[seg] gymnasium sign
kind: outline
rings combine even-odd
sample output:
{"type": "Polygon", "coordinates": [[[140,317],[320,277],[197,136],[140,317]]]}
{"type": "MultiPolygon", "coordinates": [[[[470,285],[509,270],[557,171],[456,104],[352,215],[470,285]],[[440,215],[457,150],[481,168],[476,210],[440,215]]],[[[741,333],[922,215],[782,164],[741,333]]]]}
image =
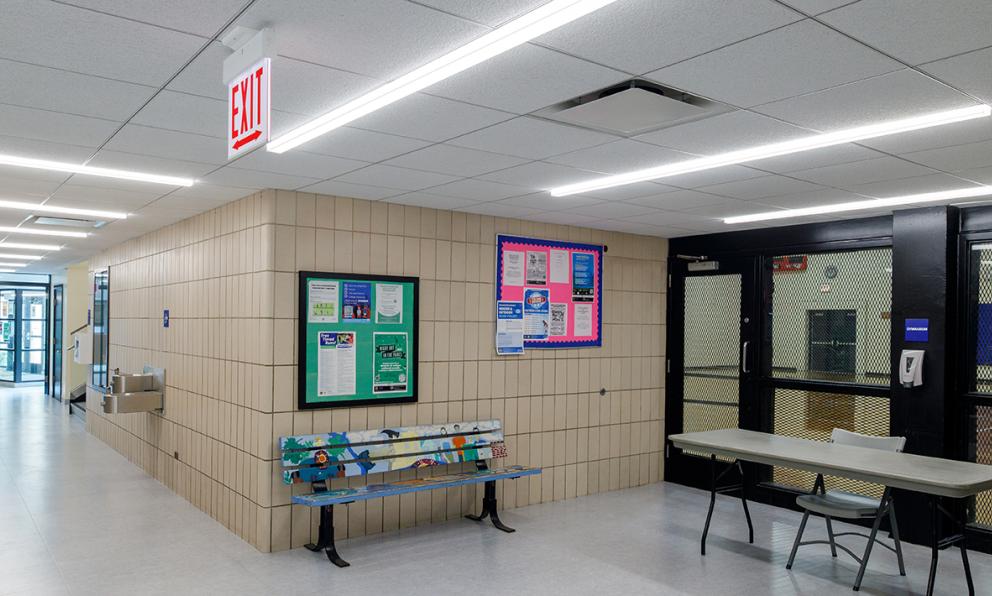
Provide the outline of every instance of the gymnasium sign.
{"type": "Polygon", "coordinates": [[[789,255],[776,257],[772,261],[772,270],[777,273],[786,272],[801,272],[807,269],[808,263],[806,255],[789,255]]]}
{"type": "Polygon", "coordinates": [[[264,58],[228,83],[228,96],[227,147],[229,160],[248,153],[269,141],[270,131],[270,88],[271,62],[270,58],[264,58]]]}

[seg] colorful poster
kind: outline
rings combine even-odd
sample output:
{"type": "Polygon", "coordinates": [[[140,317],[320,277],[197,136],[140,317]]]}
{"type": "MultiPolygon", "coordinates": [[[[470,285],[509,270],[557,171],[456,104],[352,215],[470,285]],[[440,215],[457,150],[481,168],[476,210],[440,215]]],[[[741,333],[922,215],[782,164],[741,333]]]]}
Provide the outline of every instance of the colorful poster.
{"type": "Polygon", "coordinates": [[[378,283],[376,286],[375,323],[398,324],[402,323],[403,297],[403,286],[398,284],[392,284],[378,283]]]}
{"type": "Polygon", "coordinates": [[[388,393],[403,392],[407,390],[409,365],[408,342],[408,333],[376,332],[373,336],[373,380],[372,387],[373,393],[388,393]]]}
{"type": "Polygon", "coordinates": [[[529,251],[526,254],[526,285],[546,285],[547,281],[547,252],[529,251]]]}
{"type": "Polygon", "coordinates": [[[352,395],[356,393],[356,349],[354,332],[318,332],[317,383],[317,396],[329,396],[352,395]]]}
{"type": "Polygon", "coordinates": [[[592,302],[594,298],[595,284],[595,260],[593,254],[574,252],[572,255],[572,300],[576,302],[592,302]]]}
{"type": "Polygon", "coordinates": [[[549,271],[550,281],[552,284],[559,283],[564,284],[569,282],[569,252],[565,250],[550,249],[549,253],[550,257],[549,262],[549,271]]]}
{"type": "Polygon", "coordinates": [[[497,301],[496,350],[498,355],[522,354],[524,350],[524,319],[522,302],[497,301]]]}
{"type": "Polygon", "coordinates": [[[308,323],[338,323],[338,305],[339,285],[338,281],[310,280],[308,284],[308,300],[309,306],[308,323]]]}
{"type": "Polygon", "coordinates": [[[506,251],[503,253],[502,270],[502,277],[504,285],[515,286],[524,286],[524,271],[525,267],[524,260],[524,253],[516,251],[506,251]]]}
{"type": "Polygon", "coordinates": [[[593,315],[593,305],[586,303],[574,304],[574,335],[578,337],[587,337],[593,335],[593,327],[592,323],[593,315]]]}
{"type": "Polygon", "coordinates": [[[560,337],[567,335],[567,319],[568,303],[550,303],[550,336],[560,337]]]}
{"type": "Polygon", "coordinates": [[[350,322],[369,322],[371,319],[371,290],[372,284],[367,282],[342,282],[342,320],[350,322]]]}
{"type": "Polygon", "coordinates": [[[524,292],[524,340],[547,339],[550,330],[549,311],[550,307],[549,290],[527,288],[524,292]]]}

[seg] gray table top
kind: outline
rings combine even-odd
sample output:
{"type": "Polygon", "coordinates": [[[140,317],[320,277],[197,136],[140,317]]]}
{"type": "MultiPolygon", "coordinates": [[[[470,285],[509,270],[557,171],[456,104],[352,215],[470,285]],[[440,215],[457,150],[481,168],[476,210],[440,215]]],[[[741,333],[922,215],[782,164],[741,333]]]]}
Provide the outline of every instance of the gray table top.
{"type": "Polygon", "coordinates": [[[992,466],[966,462],[815,441],[740,429],[717,430],[678,434],[668,437],[676,447],[753,462],[787,467],[815,473],[822,473],[880,484],[891,487],[948,497],[966,497],[992,488],[992,466]]]}

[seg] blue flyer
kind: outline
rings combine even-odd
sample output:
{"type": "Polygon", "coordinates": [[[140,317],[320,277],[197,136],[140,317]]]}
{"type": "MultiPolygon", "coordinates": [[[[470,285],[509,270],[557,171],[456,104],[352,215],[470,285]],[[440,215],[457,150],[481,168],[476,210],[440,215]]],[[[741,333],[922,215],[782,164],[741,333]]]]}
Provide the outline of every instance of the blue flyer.
{"type": "Polygon", "coordinates": [[[593,254],[572,252],[572,298],[574,302],[590,302],[594,301],[595,275],[595,257],[593,254]]]}
{"type": "Polygon", "coordinates": [[[496,352],[500,355],[522,354],[524,350],[524,326],[523,303],[508,301],[497,301],[496,352]]]}
{"type": "Polygon", "coordinates": [[[544,340],[548,338],[550,329],[550,290],[527,288],[524,292],[523,312],[524,316],[524,340],[544,340]]]}
{"type": "Polygon", "coordinates": [[[371,283],[367,282],[342,282],[342,320],[352,322],[370,322],[371,318],[371,283]]]}

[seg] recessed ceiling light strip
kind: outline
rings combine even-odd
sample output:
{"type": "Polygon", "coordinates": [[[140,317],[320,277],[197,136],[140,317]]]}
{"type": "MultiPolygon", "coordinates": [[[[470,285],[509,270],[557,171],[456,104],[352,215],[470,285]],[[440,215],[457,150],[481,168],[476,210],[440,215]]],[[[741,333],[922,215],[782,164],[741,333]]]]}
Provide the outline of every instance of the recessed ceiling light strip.
{"type": "Polygon", "coordinates": [[[612,0],[553,0],[471,42],[333,110],[269,142],[266,150],[278,153],[282,153],[465,70],[616,1],[612,0]]]}
{"type": "Polygon", "coordinates": [[[0,262],[0,267],[9,268],[19,268],[26,267],[28,263],[8,262],[0,262]]]}
{"type": "Polygon", "coordinates": [[[28,158],[5,154],[0,154],[0,165],[4,165],[54,171],[113,178],[178,186],[190,186],[194,184],[195,180],[189,178],[175,177],[125,170],[97,167],[54,161],[28,158]]]}
{"type": "Polygon", "coordinates": [[[28,260],[39,260],[44,258],[43,256],[29,255],[9,253],[0,253],[0,259],[28,260]]]}
{"type": "Polygon", "coordinates": [[[992,195],[992,186],[980,186],[960,189],[909,195],[887,198],[874,199],[768,212],[724,218],[724,223],[729,224],[749,223],[753,222],[791,218],[888,207],[921,203],[936,202],[992,195]]]}
{"type": "Polygon", "coordinates": [[[0,269],[0,273],[16,273],[16,271],[15,269],[11,269],[7,268],[9,269],[0,269]]]}
{"type": "Polygon", "coordinates": [[[854,142],[990,116],[992,108],[985,104],[928,114],[921,116],[890,121],[827,133],[818,134],[798,139],[738,150],[711,156],[688,160],[558,187],[550,190],[552,196],[560,197],[700,171],[854,142]]]}
{"type": "Polygon", "coordinates": [[[27,243],[3,241],[0,244],[0,248],[4,249],[7,248],[49,251],[60,251],[63,246],[57,245],[27,243]]]}
{"type": "Polygon", "coordinates": [[[55,230],[45,230],[34,228],[26,228],[6,226],[0,226],[0,234],[5,233],[45,236],[65,237],[76,238],[86,238],[89,234],[85,232],[78,232],[55,230]]]}
{"type": "Polygon", "coordinates": [[[13,209],[43,213],[50,213],[85,216],[109,219],[123,219],[127,218],[127,213],[98,210],[52,206],[45,204],[36,204],[4,200],[0,200],[0,209],[13,209]]]}

